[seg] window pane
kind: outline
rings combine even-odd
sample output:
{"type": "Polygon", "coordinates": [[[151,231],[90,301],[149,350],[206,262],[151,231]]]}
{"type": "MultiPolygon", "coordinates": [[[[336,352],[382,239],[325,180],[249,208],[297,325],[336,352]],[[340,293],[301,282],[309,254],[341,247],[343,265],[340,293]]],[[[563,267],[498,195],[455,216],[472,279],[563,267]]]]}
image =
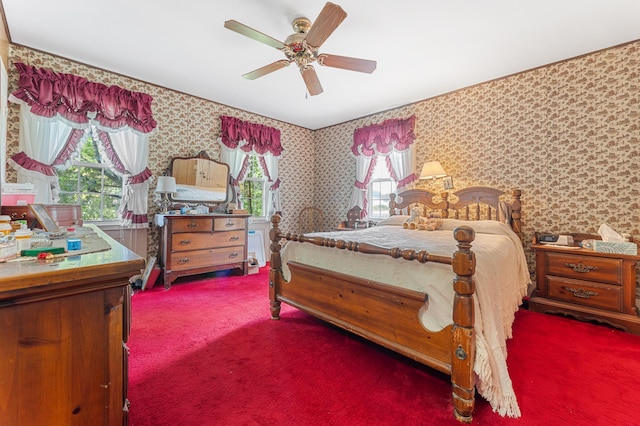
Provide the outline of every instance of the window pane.
{"type": "Polygon", "coordinates": [[[104,165],[101,161],[97,145],[89,136],[82,148],[79,160],[66,170],[58,173],[59,180],[61,189],[59,203],[68,204],[78,204],[82,206],[84,220],[116,220],[122,194],[122,178],[104,165]]]}
{"type": "Polygon", "coordinates": [[[389,208],[390,194],[396,192],[396,185],[389,174],[386,164],[386,159],[380,155],[377,159],[376,166],[372,175],[372,179],[369,185],[367,197],[369,202],[368,217],[372,219],[381,219],[389,216],[389,208]]]}
{"type": "Polygon", "coordinates": [[[240,184],[244,209],[254,216],[263,216],[263,195],[264,181],[246,180],[240,184]]]}

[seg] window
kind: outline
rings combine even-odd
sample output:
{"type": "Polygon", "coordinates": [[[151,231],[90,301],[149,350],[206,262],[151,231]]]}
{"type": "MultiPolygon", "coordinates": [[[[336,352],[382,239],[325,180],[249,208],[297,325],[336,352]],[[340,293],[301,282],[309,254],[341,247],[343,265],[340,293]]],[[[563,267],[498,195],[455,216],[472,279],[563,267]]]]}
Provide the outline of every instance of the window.
{"type": "Polygon", "coordinates": [[[267,214],[265,209],[268,192],[266,185],[266,179],[259,163],[259,157],[252,154],[249,158],[249,166],[245,178],[240,184],[243,208],[247,210],[251,214],[256,217],[263,217],[267,214]]]}
{"type": "Polygon", "coordinates": [[[369,202],[368,213],[369,219],[380,219],[389,217],[389,210],[390,194],[396,192],[396,184],[389,174],[386,162],[386,157],[382,156],[378,156],[376,160],[376,165],[369,184],[368,189],[367,198],[369,202]]]}
{"type": "Polygon", "coordinates": [[[76,204],[82,206],[83,220],[92,221],[106,221],[118,219],[118,211],[124,189],[122,177],[117,174],[101,161],[102,160],[97,143],[90,134],[87,134],[78,158],[72,161],[72,166],[65,170],[57,173],[60,185],[59,204],[76,204]]]}

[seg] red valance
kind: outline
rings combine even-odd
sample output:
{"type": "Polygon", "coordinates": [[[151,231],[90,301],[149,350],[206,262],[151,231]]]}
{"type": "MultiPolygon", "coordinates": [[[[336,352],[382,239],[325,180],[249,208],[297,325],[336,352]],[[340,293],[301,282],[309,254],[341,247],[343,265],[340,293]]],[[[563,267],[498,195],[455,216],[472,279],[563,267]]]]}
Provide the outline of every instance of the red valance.
{"type": "Polygon", "coordinates": [[[401,152],[407,150],[414,141],[416,137],[414,133],[415,123],[415,116],[405,119],[389,119],[380,124],[376,124],[359,128],[354,131],[354,142],[351,151],[355,156],[362,155],[368,157],[380,154],[388,154],[394,150],[401,152]]]}
{"type": "Polygon", "coordinates": [[[224,116],[220,116],[221,122],[221,130],[220,137],[223,144],[230,149],[239,149],[247,153],[254,152],[260,155],[269,154],[276,156],[280,156],[283,150],[280,139],[280,130],[270,127],[254,123],[246,122],[234,117],[224,116]]]}
{"type": "Polygon", "coordinates": [[[87,114],[91,116],[95,115],[95,120],[101,125],[106,128],[118,129],[126,126],[143,133],[149,133],[156,127],[157,123],[152,117],[151,106],[152,97],[147,94],[126,90],[116,86],[108,86],[98,83],[88,81],[82,77],[70,74],[57,73],[49,69],[28,66],[22,63],[14,63],[20,74],[18,89],[11,94],[12,100],[18,102],[23,102],[31,107],[30,111],[34,114],[46,117],[53,117],[60,116],[71,122],[79,124],[85,124],[89,122],[87,114]]]}

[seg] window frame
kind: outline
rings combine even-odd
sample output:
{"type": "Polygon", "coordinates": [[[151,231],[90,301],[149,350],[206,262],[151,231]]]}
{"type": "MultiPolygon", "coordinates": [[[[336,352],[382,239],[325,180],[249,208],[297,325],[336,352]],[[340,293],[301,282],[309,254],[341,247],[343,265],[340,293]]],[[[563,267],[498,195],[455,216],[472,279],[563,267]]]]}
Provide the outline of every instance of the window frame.
{"type": "MultiPolygon", "coordinates": [[[[256,161],[256,164],[261,173],[260,177],[249,176],[249,171],[240,183],[240,187],[243,198],[243,208],[247,210],[251,214],[253,219],[267,219],[267,204],[270,197],[270,191],[265,173],[259,160],[259,156],[255,154],[248,154],[248,162],[256,161]],[[243,184],[246,182],[261,182],[262,186],[262,215],[255,215],[251,210],[245,201],[244,196],[244,189],[243,184]]],[[[249,170],[251,170],[251,166],[249,163],[249,170]]]]}
{"type": "Polygon", "coordinates": [[[392,192],[397,192],[397,183],[389,173],[386,162],[386,156],[378,155],[376,158],[376,162],[373,174],[375,175],[377,171],[383,171],[383,176],[372,177],[367,186],[367,200],[368,204],[367,213],[367,219],[374,220],[381,220],[389,216],[389,209],[386,209],[386,213],[379,216],[375,216],[372,214],[374,211],[374,202],[379,201],[381,202],[387,200],[387,207],[390,200],[390,196],[384,197],[382,195],[382,191],[379,192],[380,196],[376,198],[374,196],[374,190],[373,186],[376,184],[380,184],[388,182],[392,185],[392,192]]]}
{"type": "MultiPolygon", "coordinates": [[[[100,207],[99,211],[100,215],[99,219],[92,218],[88,219],[83,218],[83,221],[104,224],[115,223],[119,221],[117,213],[119,206],[116,210],[116,216],[112,218],[105,218],[105,204],[106,198],[113,194],[105,194],[105,179],[109,178],[104,171],[112,171],[115,175],[120,176],[120,195],[119,200],[121,200],[125,190],[125,180],[111,165],[104,162],[91,162],[78,159],[74,156],[70,160],[70,166],[62,170],[56,170],[56,175],[60,183],[60,173],[68,173],[71,168],[76,167],[77,170],[75,174],[74,187],[74,191],[68,191],[61,188],[58,192],[58,200],[55,204],[65,204],[60,202],[60,198],[64,195],[71,195],[76,201],[72,204],[82,206],[82,195],[86,193],[100,196],[100,207]],[[100,192],[90,191],[83,191],[81,184],[81,176],[82,168],[87,168],[100,170],[100,192]]],[[[79,157],[86,143],[96,143],[96,149],[100,149],[101,142],[98,138],[94,139],[91,130],[84,135],[76,153],[79,157]]]]}

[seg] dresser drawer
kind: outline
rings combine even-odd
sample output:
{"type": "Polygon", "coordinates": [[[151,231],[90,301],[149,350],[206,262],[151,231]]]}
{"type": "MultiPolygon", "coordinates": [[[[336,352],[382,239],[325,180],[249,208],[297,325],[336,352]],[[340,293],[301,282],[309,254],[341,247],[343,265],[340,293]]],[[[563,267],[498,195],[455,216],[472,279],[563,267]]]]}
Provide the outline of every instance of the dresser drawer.
{"type": "Polygon", "coordinates": [[[213,229],[216,231],[221,231],[234,230],[245,229],[246,225],[246,218],[238,218],[228,217],[226,218],[215,218],[214,223],[213,229]]]}
{"type": "Polygon", "coordinates": [[[197,218],[187,218],[173,219],[171,229],[173,233],[180,232],[211,232],[213,229],[213,218],[197,218]]]}
{"type": "Polygon", "coordinates": [[[184,270],[228,264],[232,263],[243,262],[245,246],[236,246],[216,249],[202,250],[195,250],[176,253],[172,254],[170,264],[170,270],[184,270]]]}
{"type": "Polygon", "coordinates": [[[246,241],[246,233],[242,230],[236,231],[221,232],[211,233],[199,232],[189,233],[179,233],[173,234],[171,249],[173,251],[183,251],[204,249],[230,246],[245,245],[246,241]]]}
{"type": "Polygon", "coordinates": [[[547,274],[584,280],[621,285],[622,283],[622,261],[619,259],[590,256],[577,256],[570,254],[548,252],[547,255],[547,274]]]}
{"type": "Polygon", "coordinates": [[[594,283],[553,276],[548,276],[548,298],[596,308],[619,312],[623,311],[622,287],[615,285],[611,285],[594,283]]]}

